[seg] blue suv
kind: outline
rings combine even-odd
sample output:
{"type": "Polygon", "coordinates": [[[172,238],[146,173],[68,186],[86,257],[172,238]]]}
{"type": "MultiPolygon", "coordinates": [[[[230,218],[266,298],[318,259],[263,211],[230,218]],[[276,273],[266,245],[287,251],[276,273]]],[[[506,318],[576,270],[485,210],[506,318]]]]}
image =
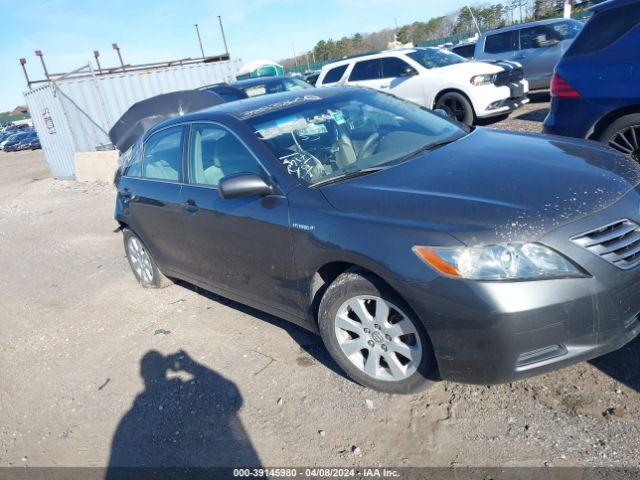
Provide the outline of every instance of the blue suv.
{"type": "Polygon", "coordinates": [[[551,86],[552,99],[550,112],[545,121],[544,132],[554,134],[598,140],[640,161],[640,0],[610,0],[591,7],[594,14],[556,67],[551,86]]]}

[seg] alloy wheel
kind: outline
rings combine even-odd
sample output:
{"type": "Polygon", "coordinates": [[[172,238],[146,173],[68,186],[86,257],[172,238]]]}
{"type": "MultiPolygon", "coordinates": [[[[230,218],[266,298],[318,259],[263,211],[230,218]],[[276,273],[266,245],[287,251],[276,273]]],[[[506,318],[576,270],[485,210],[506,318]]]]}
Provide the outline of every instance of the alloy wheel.
{"type": "Polygon", "coordinates": [[[347,358],[360,370],[377,380],[388,381],[401,381],[413,375],[420,364],[423,352],[419,334],[411,319],[398,307],[380,297],[363,295],[350,298],[339,308],[335,318],[335,332],[340,348],[347,358]]]}
{"type": "Polygon", "coordinates": [[[454,117],[458,122],[463,122],[466,114],[465,108],[463,104],[459,100],[455,98],[448,98],[441,103],[440,108],[444,109],[449,115],[454,117]]]}
{"type": "Polygon", "coordinates": [[[630,157],[634,160],[640,162],[640,125],[631,125],[615,133],[609,140],[609,145],[619,151],[630,157]]]}
{"type": "Polygon", "coordinates": [[[132,236],[127,243],[127,247],[131,264],[138,279],[148,284],[152,283],[154,274],[150,256],[138,238],[132,236]]]}

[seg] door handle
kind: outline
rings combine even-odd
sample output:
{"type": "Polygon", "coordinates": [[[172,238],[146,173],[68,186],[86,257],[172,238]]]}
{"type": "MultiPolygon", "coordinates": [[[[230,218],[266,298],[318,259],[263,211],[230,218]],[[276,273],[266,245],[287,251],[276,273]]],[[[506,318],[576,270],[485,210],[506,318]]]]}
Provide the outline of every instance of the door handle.
{"type": "Polygon", "coordinates": [[[199,208],[194,200],[190,199],[188,199],[182,204],[182,208],[189,213],[193,213],[198,212],[199,208]]]}

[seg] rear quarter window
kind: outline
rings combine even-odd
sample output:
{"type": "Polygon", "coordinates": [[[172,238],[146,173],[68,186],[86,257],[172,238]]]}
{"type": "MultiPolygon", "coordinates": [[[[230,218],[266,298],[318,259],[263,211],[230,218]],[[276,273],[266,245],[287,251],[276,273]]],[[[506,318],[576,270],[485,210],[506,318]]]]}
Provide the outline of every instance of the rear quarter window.
{"type": "Polygon", "coordinates": [[[589,21],[569,49],[566,55],[571,56],[586,54],[603,49],[611,45],[635,27],[640,26],[640,2],[631,4],[611,9],[596,13],[589,21]]]}
{"type": "Polygon", "coordinates": [[[461,56],[465,58],[471,58],[474,56],[475,52],[475,45],[467,45],[465,46],[455,47],[452,49],[453,53],[454,53],[461,56]]]}

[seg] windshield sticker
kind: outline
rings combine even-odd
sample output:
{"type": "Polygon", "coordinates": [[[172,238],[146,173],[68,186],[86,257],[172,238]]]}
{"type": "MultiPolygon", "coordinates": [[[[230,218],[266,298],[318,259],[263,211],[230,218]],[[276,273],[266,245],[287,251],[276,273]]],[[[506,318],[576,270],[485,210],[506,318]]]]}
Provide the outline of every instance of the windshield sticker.
{"type": "Polygon", "coordinates": [[[305,95],[297,97],[291,99],[266,105],[255,109],[242,112],[238,115],[238,119],[244,120],[270,112],[277,110],[286,108],[307,102],[322,100],[318,95],[305,95]]]}
{"type": "Polygon", "coordinates": [[[256,131],[260,137],[266,140],[307,128],[308,124],[302,116],[291,116],[269,122],[268,122],[267,126],[256,131]]]}
{"type": "Polygon", "coordinates": [[[333,120],[339,125],[347,123],[346,122],[343,115],[341,112],[334,112],[332,115],[333,120]]]}
{"type": "Polygon", "coordinates": [[[325,125],[321,124],[314,123],[310,123],[304,128],[296,131],[296,135],[297,134],[301,136],[312,136],[324,134],[328,131],[325,125]]]}

